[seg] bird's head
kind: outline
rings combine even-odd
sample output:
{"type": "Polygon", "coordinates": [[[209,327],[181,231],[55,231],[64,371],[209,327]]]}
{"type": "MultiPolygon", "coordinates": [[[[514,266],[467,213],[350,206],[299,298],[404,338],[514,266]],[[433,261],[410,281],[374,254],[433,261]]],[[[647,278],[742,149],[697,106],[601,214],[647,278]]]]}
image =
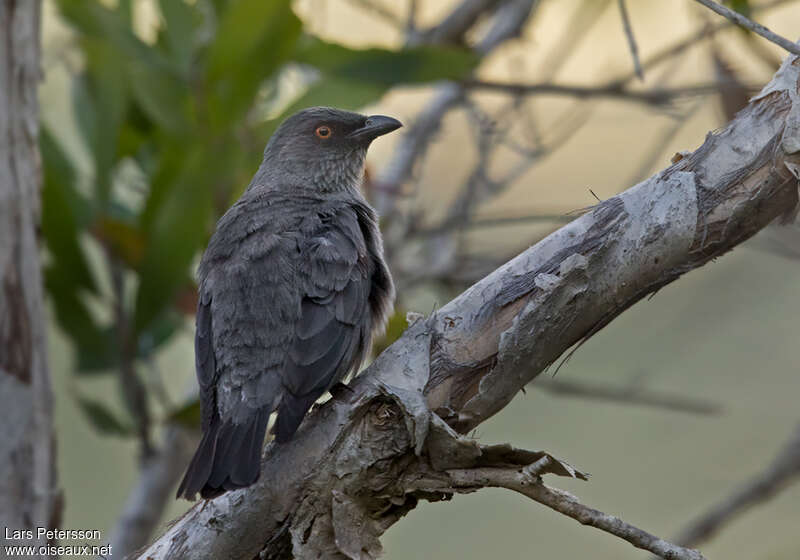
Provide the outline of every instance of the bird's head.
{"type": "Polygon", "coordinates": [[[271,184],[279,183],[310,187],[316,190],[338,190],[342,188],[356,188],[361,179],[367,149],[375,138],[400,128],[402,124],[394,118],[379,115],[367,116],[352,112],[326,107],[313,107],[296,113],[285,120],[274,133],[265,150],[265,156],[260,171],[271,184]]]}

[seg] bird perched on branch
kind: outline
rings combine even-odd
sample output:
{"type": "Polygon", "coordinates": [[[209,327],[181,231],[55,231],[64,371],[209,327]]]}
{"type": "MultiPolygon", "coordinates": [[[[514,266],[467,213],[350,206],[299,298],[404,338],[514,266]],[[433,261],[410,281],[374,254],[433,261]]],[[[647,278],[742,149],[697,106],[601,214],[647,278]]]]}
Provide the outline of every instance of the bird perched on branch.
{"type": "Polygon", "coordinates": [[[296,113],[284,121],[270,139],[261,165],[244,194],[221,218],[198,267],[199,293],[195,339],[196,371],[200,389],[203,437],[176,494],[193,500],[198,491],[204,499],[253,484],[259,478],[261,450],[270,414],[278,412],[273,431],[278,442],[288,442],[315,401],[363,362],[375,333],[383,329],[394,298],[393,284],[385,262],[376,214],[359,191],[367,149],[373,140],[402,126],[398,120],[384,116],[367,116],[331,108],[315,107],[296,113]]]}

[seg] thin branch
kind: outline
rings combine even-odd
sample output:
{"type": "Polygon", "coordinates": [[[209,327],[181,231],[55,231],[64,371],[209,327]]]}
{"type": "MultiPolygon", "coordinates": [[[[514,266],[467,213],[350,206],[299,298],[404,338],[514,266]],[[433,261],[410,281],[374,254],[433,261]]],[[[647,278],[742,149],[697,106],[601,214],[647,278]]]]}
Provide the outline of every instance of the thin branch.
{"type": "Polygon", "coordinates": [[[619,403],[650,406],[673,411],[710,415],[720,413],[722,408],[719,404],[705,400],[660,392],[646,390],[635,385],[617,388],[604,384],[586,382],[570,381],[562,379],[544,379],[540,377],[533,381],[532,386],[552,394],[563,396],[575,397],[619,403]]]}
{"type": "Polygon", "coordinates": [[[738,516],[753,507],[769,500],[800,477],[800,424],[798,424],[789,439],[766,469],[752,478],[710,510],[690,523],[675,540],[688,547],[707,541],[738,516]]]}
{"type": "Polygon", "coordinates": [[[662,558],[672,560],[704,560],[703,555],[696,551],[673,544],[628,523],[617,517],[592,508],[579,502],[577,498],[567,492],[544,485],[539,477],[532,477],[522,469],[492,468],[480,468],[476,469],[458,469],[448,470],[447,474],[455,489],[465,489],[474,490],[479,488],[492,487],[506,488],[524,495],[552,509],[581,523],[611,534],[627,541],[635,547],[648,551],[662,558]]]}
{"type": "Polygon", "coordinates": [[[409,2],[406,19],[406,35],[410,37],[415,33],[416,33],[417,27],[418,0],[409,0],[409,2]]]}
{"type": "Polygon", "coordinates": [[[640,102],[650,105],[663,105],[679,98],[714,93],[724,90],[727,85],[723,82],[719,82],[672,88],[656,88],[645,91],[633,91],[622,88],[615,83],[599,86],[586,86],[545,83],[530,84],[499,82],[483,80],[469,80],[461,83],[468,89],[499,91],[515,95],[560,95],[581,98],[610,98],[640,102]]]}
{"type": "MultiPolygon", "coordinates": [[[[513,225],[537,223],[567,223],[576,217],[565,214],[536,213],[528,213],[510,214],[493,216],[477,217],[462,226],[469,229],[476,229],[498,227],[503,227],[513,225]]],[[[456,225],[444,223],[436,226],[425,228],[420,228],[411,232],[413,235],[426,236],[443,233],[450,231],[456,227],[461,227],[456,225]]]]}
{"type": "MultiPolygon", "coordinates": [[[[439,131],[443,117],[463,99],[464,89],[456,83],[448,82],[438,87],[432,99],[417,117],[413,124],[401,138],[392,158],[379,175],[375,182],[375,196],[373,202],[380,215],[385,216],[391,214],[398,191],[403,183],[410,177],[415,164],[428,147],[434,136],[439,131]]],[[[485,36],[475,45],[474,50],[483,58],[504,42],[518,35],[539,0],[507,0],[497,11],[485,36]]],[[[464,0],[437,28],[437,32],[431,35],[425,34],[409,40],[409,44],[432,43],[440,42],[440,34],[448,37],[457,32],[461,38],[485,11],[494,6],[499,0],[464,0]]]]}
{"type": "Polygon", "coordinates": [[[724,6],[712,0],[694,0],[697,2],[738,25],[748,29],[789,52],[795,54],[800,55],[800,46],[793,42],[773,32],[764,26],[751,20],[743,15],[724,6]]]}
{"type": "Polygon", "coordinates": [[[404,23],[400,16],[399,16],[377,1],[375,0],[347,0],[352,4],[359,6],[367,12],[371,13],[384,21],[394,27],[403,29],[404,23]]]}
{"type": "Polygon", "coordinates": [[[458,5],[454,7],[444,19],[436,25],[428,29],[409,35],[407,42],[410,46],[421,44],[459,44],[464,42],[464,36],[467,32],[483,14],[494,9],[501,0],[462,0],[458,5]]]}
{"type": "Polygon", "coordinates": [[[619,9],[623,25],[624,30],[633,62],[635,72],[640,80],[644,80],[644,74],[639,57],[637,44],[629,17],[625,0],[618,0],[619,9]]]}
{"type": "MultiPolygon", "coordinates": [[[[643,60],[641,64],[644,70],[657,65],[682,53],[695,45],[704,38],[712,37],[717,33],[734,25],[734,23],[729,21],[723,21],[718,23],[704,26],[700,29],[692,33],[683,39],[656,52],[643,60]]],[[[764,11],[786,4],[796,2],[796,0],[773,0],[752,7],[752,13],[764,11]]],[[[624,85],[636,76],[634,71],[608,83],[619,87],[624,85]]]]}
{"type": "Polygon", "coordinates": [[[145,461],[156,452],[150,437],[151,419],[146,388],[136,369],[136,344],[135,335],[131,329],[129,317],[125,302],[125,272],[121,264],[109,249],[106,254],[111,277],[114,301],[114,322],[120,354],[119,377],[125,404],[134,419],[139,438],[141,453],[141,459],[145,461]]]}

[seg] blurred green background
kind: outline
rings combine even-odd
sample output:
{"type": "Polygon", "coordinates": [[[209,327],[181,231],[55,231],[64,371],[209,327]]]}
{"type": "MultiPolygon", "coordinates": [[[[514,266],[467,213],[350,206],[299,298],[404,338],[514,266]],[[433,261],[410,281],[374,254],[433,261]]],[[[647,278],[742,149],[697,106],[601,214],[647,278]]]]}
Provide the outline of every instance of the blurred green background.
{"type": "MultiPolygon", "coordinates": [[[[463,45],[403,47],[405,29],[360,1],[166,0],[47,0],[43,18],[42,150],[45,173],[43,224],[50,333],[50,360],[55,389],[60,479],[65,492],[64,527],[99,528],[107,536],[136,477],[140,458],[168,421],[195,423],[192,352],[195,262],[216,220],[249,183],[269,134],[282,117],[303,106],[321,104],[395,115],[410,126],[440,80],[466,78],[476,69],[480,78],[531,83],[545,81],[592,86],[630,72],[631,59],[614,2],[550,0],[541,3],[518,40],[509,42],[481,61],[463,45]]],[[[593,475],[589,483],[551,480],[592,505],[666,538],[764,467],[798,423],[800,387],[796,351],[800,261],[776,254],[774,236],[756,239],[640,303],[588,342],[559,372],[556,379],[592,381],[695,397],[721,405],[722,412],[709,416],[555,396],[532,388],[477,430],[481,441],[547,450],[593,475]]],[[[526,100],[545,135],[562,127],[565,114],[581,114],[581,123],[559,146],[474,212],[471,218],[509,216],[521,210],[556,218],[467,231],[459,248],[473,255],[513,253],[558,226],[559,217],[596,202],[590,191],[605,199],[667,164],[673,152],[693,149],[729,119],[723,94],[683,98],[663,108],[611,99],[580,101],[554,96],[526,100]]],[[[421,505],[383,537],[387,558],[646,558],[628,544],[563,517],[508,491],[487,490],[442,503],[421,505]]],[[[733,27],[646,74],[638,89],[704,83],[723,70],[744,84],[765,84],[783,54],[733,27]]],[[[800,559],[800,484],[766,504],[745,514],[702,548],[708,558],[800,559]]],[[[427,209],[423,220],[434,224],[461,187],[471,161],[477,158],[469,115],[456,111],[447,116],[401,204],[408,214],[427,209]]],[[[714,19],[689,0],[643,0],[627,2],[643,60],[714,19]]],[[[457,282],[401,282],[401,307],[426,313],[461,290],[457,282]]],[[[757,15],[760,21],[789,38],[800,28],[800,4],[789,2],[757,15]]],[[[456,3],[446,0],[419,0],[418,25],[435,25],[456,3]]],[[[394,134],[372,148],[367,168],[373,176],[391,159],[400,139],[394,134]]],[[[503,107],[504,97],[494,92],[473,95],[486,111],[503,107]]],[[[188,504],[176,501],[165,513],[164,522],[181,513],[188,504]]],[[[510,155],[501,154],[492,165],[500,170],[514,165],[510,155]]],[[[383,3],[391,11],[404,15],[407,3],[383,3]]]]}

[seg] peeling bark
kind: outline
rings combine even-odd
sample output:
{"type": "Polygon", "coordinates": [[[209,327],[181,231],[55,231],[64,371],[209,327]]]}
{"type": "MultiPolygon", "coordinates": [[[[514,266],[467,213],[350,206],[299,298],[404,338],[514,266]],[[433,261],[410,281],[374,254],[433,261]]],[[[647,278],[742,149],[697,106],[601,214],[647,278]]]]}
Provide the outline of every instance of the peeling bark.
{"type": "MultiPolygon", "coordinates": [[[[52,398],[46,358],[46,346],[42,296],[42,284],[37,237],[40,176],[38,149],[38,117],[37,88],[40,77],[39,58],[39,2],[23,0],[3,0],[0,4],[0,407],[3,411],[4,429],[0,438],[0,526],[10,530],[58,526],[60,511],[60,496],[56,485],[55,462],[55,442],[52,427],[52,398]]],[[[9,544],[43,545],[47,542],[26,541],[9,544]]]]}
{"type": "MultiPolygon", "coordinates": [[[[572,346],[587,339],[640,299],[724,253],[797,206],[800,141],[799,59],[790,56],[773,79],[721,133],[708,135],[702,146],[644,182],[600,204],[493,272],[427,319],[417,321],[351,385],[354,391],[349,400],[333,400],[312,410],[292,443],[266,446],[260,481],[253,487],[225,495],[191,509],[141,555],[140,559],[227,558],[373,558],[381,552],[379,536],[422,500],[447,500],[456,489],[425,482],[435,472],[457,471],[467,479],[469,470],[530,468],[546,455],[500,446],[482,446],[462,435],[502,409],[516,393],[572,346]]],[[[580,473],[551,458],[543,462],[553,474],[581,477],[580,473]]]]}

